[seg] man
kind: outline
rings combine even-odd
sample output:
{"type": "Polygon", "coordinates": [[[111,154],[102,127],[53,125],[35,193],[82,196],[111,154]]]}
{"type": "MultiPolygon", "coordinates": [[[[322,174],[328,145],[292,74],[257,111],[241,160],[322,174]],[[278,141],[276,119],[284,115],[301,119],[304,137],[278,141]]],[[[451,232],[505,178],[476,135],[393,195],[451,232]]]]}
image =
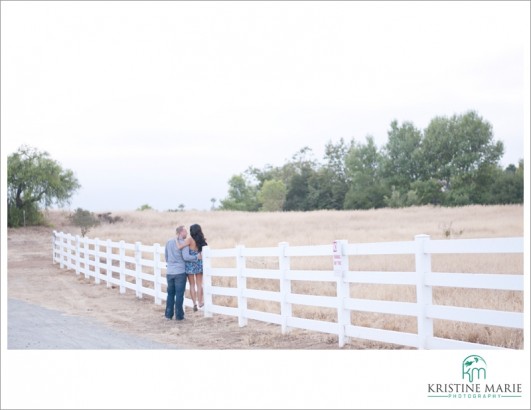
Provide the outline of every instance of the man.
{"type": "MultiPolygon", "coordinates": [[[[167,265],[166,275],[167,281],[167,297],[165,315],[167,320],[172,320],[175,311],[176,320],[184,320],[184,311],[183,307],[185,288],[186,288],[187,276],[185,272],[185,261],[182,255],[182,251],[178,249],[178,244],[182,244],[187,236],[186,228],[182,225],[176,228],[176,238],[172,238],[167,241],[165,248],[165,257],[167,265]]],[[[189,260],[196,261],[200,258],[196,255],[190,255],[189,260]]]]}

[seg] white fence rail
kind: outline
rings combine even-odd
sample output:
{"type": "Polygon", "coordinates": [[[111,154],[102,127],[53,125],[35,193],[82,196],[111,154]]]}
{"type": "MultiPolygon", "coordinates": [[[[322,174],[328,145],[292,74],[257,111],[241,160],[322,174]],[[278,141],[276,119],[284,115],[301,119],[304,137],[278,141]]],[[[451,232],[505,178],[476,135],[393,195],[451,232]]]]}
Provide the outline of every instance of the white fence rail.
{"type": "MultiPolygon", "coordinates": [[[[432,240],[426,235],[416,235],[414,241],[350,244],[346,241],[335,241],[331,245],[308,246],[290,246],[284,242],[277,247],[263,248],[247,248],[241,245],[231,249],[203,248],[205,315],[210,318],[214,313],[238,317],[239,326],[247,325],[248,318],[280,325],[282,333],[289,332],[290,328],[299,328],[337,335],[340,348],[352,337],[424,349],[482,349],[499,347],[436,337],[433,333],[433,320],[438,319],[523,329],[523,313],[432,304],[432,287],[444,287],[524,291],[524,274],[437,273],[431,272],[431,256],[435,254],[523,254],[523,237],[476,239],[432,240]],[[349,255],[415,255],[415,272],[375,272],[349,271],[349,255]],[[416,287],[416,302],[406,302],[360,299],[350,297],[350,284],[412,285],[416,287]],[[351,311],[380,313],[414,317],[417,323],[417,334],[352,325],[351,311]],[[336,283],[336,296],[323,296],[292,293],[291,286],[293,281],[322,281],[336,283]],[[292,305],[303,305],[336,309],[336,322],[293,317],[292,305]],[[331,256],[331,270],[295,270],[290,268],[291,257],[331,256]],[[278,269],[252,269],[245,266],[249,257],[278,257],[278,269]],[[279,292],[247,288],[247,278],[275,279],[279,281],[279,292]],[[280,303],[280,313],[248,309],[248,299],[271,301],[280,303]],[[233,258],[237,261],[234,268],[214,268],[212,261],[221,258],[233,258]],[[231,277],[236,279],[236,287],[214,286],[212,277],[231,277]],[[214,304],[214,296],[229,296],[237,299],[237,307],[214,304]]],[[[140,299],[145,294],[152,296],[158,305],[168,296],[161,288],[166,285],[165,274],[164,248],[157,244],[149,246],[137,242],[133,244],[84,238],[54,231],[53,242],[53,262],[87,277],[94,277],[96,284],[104,280],[109,288],[114,284],[124,293],[130,288],[140,299]]],[[[185,306],[192,306],[192,300],[185,298],[185,306]]]]}

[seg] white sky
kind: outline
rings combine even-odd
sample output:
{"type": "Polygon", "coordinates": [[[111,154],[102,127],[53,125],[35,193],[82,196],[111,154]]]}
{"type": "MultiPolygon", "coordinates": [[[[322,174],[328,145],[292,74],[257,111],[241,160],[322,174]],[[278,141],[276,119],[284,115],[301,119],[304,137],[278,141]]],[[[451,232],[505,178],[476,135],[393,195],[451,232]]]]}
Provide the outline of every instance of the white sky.
{"type": "Polygon", "coordinates": [[[82,186],[70,205],[94,211],[133,210],[146,203],[158,210],[176,209],[182,202],[186,209],[210,209],[212,198],[226,198],[229,178],[251,166],[282,165],[304,146],[312,148],[316,158],[321,160],[326,142],[353,138],[362,142],[371,134],[380,148],[386,142],[390,121],[410,121],[423,130],[435,116],[450,116],[474,110],[493,126],[494,139],[504,141],[506,152],[501,164],[517,163],[523,157],[529,94],[530,2],[211,2],[69,2],[23,2],[1,3],[1,141],[3,159],[25,143],[46,152],[65,167],[73,170],[82,186]]]}

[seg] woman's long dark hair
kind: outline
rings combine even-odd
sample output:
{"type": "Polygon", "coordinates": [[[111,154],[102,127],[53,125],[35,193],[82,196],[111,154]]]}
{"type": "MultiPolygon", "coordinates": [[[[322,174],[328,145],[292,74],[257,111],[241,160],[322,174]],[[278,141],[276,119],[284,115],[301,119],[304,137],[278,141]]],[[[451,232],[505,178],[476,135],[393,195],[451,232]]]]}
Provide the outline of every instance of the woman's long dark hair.
{"type": "Polygon", "coordinates": [[[203,247],[208,245],[205,238],[200,225],[198,224],[194,224],[190,226],[190,234],[191,236],[194,240],[198,248],[198,251],[201,252],[203,247]]]}

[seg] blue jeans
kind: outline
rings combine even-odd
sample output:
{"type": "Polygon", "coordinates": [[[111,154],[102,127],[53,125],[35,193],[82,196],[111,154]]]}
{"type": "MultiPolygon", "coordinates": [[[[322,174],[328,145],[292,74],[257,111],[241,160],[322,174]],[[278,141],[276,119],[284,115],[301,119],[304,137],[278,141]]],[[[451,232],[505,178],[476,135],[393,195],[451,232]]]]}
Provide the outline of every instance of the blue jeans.
{"type": "Polygon", "coordinates": [[[181,274],[167,275],[167,297],[166,304],[165,317],[172,320],[175,310],[176,314],[176,319],[180,320],[184,319],[184,311],[183,306],[184,300],[184,296],[186,285],[187,277],[185,273],[181,274]]]}

